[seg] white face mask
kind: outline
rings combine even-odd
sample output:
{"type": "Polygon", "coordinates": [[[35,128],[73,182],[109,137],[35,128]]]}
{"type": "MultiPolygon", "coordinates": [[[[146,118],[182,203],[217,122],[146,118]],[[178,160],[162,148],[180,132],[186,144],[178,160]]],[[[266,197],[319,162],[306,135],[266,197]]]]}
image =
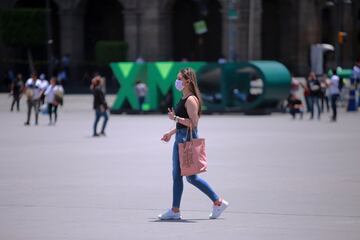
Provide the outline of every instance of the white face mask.
{"type": "Polygon", "coordinates": [[[176,89],[180,91],[182,91],[184,89],[183,82],[181,80],[177,79],[176,78],[175,85],[176,89]]]}

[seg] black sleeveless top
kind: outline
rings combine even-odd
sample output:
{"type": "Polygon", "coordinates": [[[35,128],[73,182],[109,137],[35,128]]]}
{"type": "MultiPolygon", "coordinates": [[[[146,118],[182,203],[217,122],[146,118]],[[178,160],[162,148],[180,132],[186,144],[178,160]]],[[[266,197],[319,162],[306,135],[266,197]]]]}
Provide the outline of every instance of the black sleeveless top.
{"type": "MultiPolygon", "coordinates": [[[[187,98],[194,95],[190,95],[184,99],[180,99],[180,100],[176,106],[175,109],[175,115],[182,118],[189,118],[189,116],[185,107],[186,100],[189,99],[187,98]]],[[[186,128],[188,127],[182,124],[178,123],[176,125],[177,130],[178,129],[186,128]]]]}

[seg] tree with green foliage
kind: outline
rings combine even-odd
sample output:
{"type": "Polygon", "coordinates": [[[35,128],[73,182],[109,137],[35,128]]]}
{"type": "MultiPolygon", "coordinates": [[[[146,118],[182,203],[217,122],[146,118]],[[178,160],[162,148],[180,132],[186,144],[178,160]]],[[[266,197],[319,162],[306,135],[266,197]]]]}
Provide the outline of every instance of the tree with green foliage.
{"type": "Polygon", "coordinates": [[[32,72],[34,69],[33,59],[32,57],[31,48],[36,47],[46,46],[47,33],[46,22],[47,11],[44,9],[27,9],[4,9],[0,10],[0,37],[2,41],[5,45],[9,47],[20,48],[26,48],[27,50],[30,69],[32,72]]]}
{"type": "Polygon", "coordinates": [[[127,52],[128,48],[128,44],[126,42],[120,41],[99,41],[96,43],[95,50],[95,54],[96,62],[99,66],[103,66],[107,65],[111,62],[116,62],[125,61],[126,59],[127,52]]]}

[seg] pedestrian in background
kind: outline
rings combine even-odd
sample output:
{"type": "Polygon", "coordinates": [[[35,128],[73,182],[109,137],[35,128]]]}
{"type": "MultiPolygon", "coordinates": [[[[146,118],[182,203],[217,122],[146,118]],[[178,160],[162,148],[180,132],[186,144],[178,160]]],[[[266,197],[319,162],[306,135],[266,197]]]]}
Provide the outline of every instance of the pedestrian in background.
{"type": "Polygon", "coordinates": [[[108,111],[108,106],[105,99],[105,95],[102,89],[101,82],[102,84],[101,78],[97,77],[94,77],[92,81],[90,88],[92,90],[94,99],[93,100],[93,108],[95,111],[95,120],[93,126],[93,137],[97,137],[101,135],[106,137],[105,130],[108,120],[108,116],[107,109],[108,111]],[[101,117],[105,118],[104,119],[100,134],[97,133],[97,125],[101,117]]]}
{"type": "Polygon", "coordinates": [[[301,100],[293,93],[288,97],[287,104],[288,110],[290,114],[291,114],[293,119],[295,119],[297,114],[299,114],[301,120],[303,117],[303,107],[304,107],[301,100]]]}
{"type": "Polygon", "coordinates": [[[320,104],[321,88],[320,82],[316,76],[314,72],[310,72],[308,79],[308,87],[310,91],[311,107],[311,115],[310,119],[313,119],[314,115],[314,105],[316,105],[317,109],[318,116],[318,120],[320,120],[321,112],[320,104]]]}
{"type": "Polygon", "coordinates": [[[139,109],[141,113],[143,110],[143,105],[145,101],[145,97],[148,91],[146,84],[139,80],[136,83],[135,88],[136,94],[138,98],[139,105],[139,109]]]}
{"type": "Polygon", "coordinates": [[[16,102],[16,105],[17,111],[20,111],[20,101],[24,88],[24,84],[22,78],[22,74],[20,73],[18,73],[15,80],[13,81],[11,85],[11,89],[10,93],[13,97],[13,101],[12,101],[10,110],[13,111],[14,106],[16,102]]]}
{"type": "Polygon", "coordinates": [[[340,93],[339,86],[340,79],[336,72],[336,68],[332,70],[332,75],[329,82],[329,90],[331,98],[331,102],[332,114],[331,121],[335,122],[337,119],[337,102],[339,98],[340,93]]]}
{"type": "Polygon", "coordinates": [[[99,72],[94,72],[93,77],[91,80],[92,83],[95,79],[96,79],[100,81],[100,84],[101,90],[105,95],[106,93],[106,78],[102,76],[99,72]]]}
{"type": "Polygon", "coordinates": [[[54,77],[53,76],[50,80],[50,84],[47,88],[44,94],[45,94],[46,98],[47,105],[49,118],[49,125],[54,125],[56,124],[58,115],[57,114],[57,110],[60,103],[58,99],[57,100],[56,95],[62,95],[64,91],[62,86],[57,84],[57,79],[54,77]],[[54,120],[53,122],[52,116],[54,113],[54,120]]]}
{"type": "Polygon", "coordinates": [[[68,77],[66,70],[63,68],[61,68],[58,73],[57,75],[57,79],[59,83],[63,86],[67,86],[65,85],[69,83],[67,83],[68,77]]]}
{"type": "Polygon", "coordinates": [[[355,83],[357,87],[358,93],[358,106],[360,106],[360,57],[358,57],[352,70],[352,78],[354,78],[355,83]]]}
{"type": "Polygon", "coordinates": [[[321,112],[324,112],[324,106],[326,103],[326,109],[328,113],[330,109],[329,104],[329,95],[327,81],[328,83],[327,79],[328,79],[326,74],[323,74],[323,78],[322,76],[320,83],[321,89],[320,100],[321,98],[321,112]]]}
{"type": "Polygon", "coordinates": [[[311,108],[312,108],[311,104],[311,100],[310,91],[308,86],[309,84],[308,85],[309,80],[307,77],[306,80],[305,84],[301,82],[300,83],[303,89],[303,95],[305,100],[305,104],[307,113],[311,113],[311,108]]]}
{"type": "MultiPolygon", "coordinates": [[[[172,161],[173,169],[173,197],[172,208],[157,217],[162,220],[177,220],[181,219],[180,210],[180,204],[183,191],[183,178],[181,175],[178,144],[183,143],[188,135],[192,134],[193,138],[198,138],[197,129],[199,119],[201,111],[201,95],[197,83],[196,75],[193,69],[189,68],[185,68],[180,71],[175,82],[175,86],[177,90],[182,92],[182,97],[175,109],[168,109],[168,115],[169,119],[176,122],[176,128],[165,133],[161,139],[166,142],[170,141],[172,135],[176,134],[173,149],[172,161]],[[192,132],[188,131],[192,128],[192,132]]],[[[196,187],[210,198],[213,204],[213,209],[209,216],[210,219],[217,219],[227,207],[228,203],[217,195],[207,182],[197,175],[186,176],[187,181],[196,187]]]]}
{"type": "Polygon", "coordinates": [[[46,75],[42,73],[41,75],[40,73],[40,87],[41,91],[40,104],[41,105],[45,104],[45,92],[48,86],[49,86],[49,82],[46,79],[46,75]]]}
{"type": "Polygon", "coordinates": [[[41,85],[40,81],[37,77],[37,73],[35,71],[31,76],[26,82],[25,87],[25,93],[27,97],[27,105],[28,109],[27,114],[27,121],[23,124],[26,125],[30,125],[30,121],[31,113],[32,109],[34,109],[35,119],[35,125],[38,125],[39,108],[40,104],[41,90],[41,85]]]}
{"type": "Polygon", "coordinates": [[[354,66],[353,67],[352,73],[354,78],[358,81],[356,82],[359,83],[360,81],[360,56],[356,61],[354,66]]]}

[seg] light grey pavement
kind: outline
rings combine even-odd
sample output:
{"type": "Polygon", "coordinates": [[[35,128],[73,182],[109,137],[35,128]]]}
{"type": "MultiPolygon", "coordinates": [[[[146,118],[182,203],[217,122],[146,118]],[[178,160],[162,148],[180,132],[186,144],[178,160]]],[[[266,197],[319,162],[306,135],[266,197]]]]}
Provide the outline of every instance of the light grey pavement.
{"type": "Polygon", "coordinates": [[[182,202],[182,222],[158,222],[156,216],[171,205],[171,155],[172,143],[164,144],[159,139],[172,125],[165,115],[111,115],[107,131],[108,136],[104,138],[91,138],[93,115],[91,108],[91,96],[66,96],[64,108],[59,111],[59,121],[56,127],[47,125],[47,116],[41,115],[39,126],[24,127],[25,106],[23,101],[21,112],[9,112],[10,99],[2,93],[0,102],[0,240],[38,240],[67,239],[71,240],[160,239],[189,239],[310,240],[314,239],[335,240],[359,240],[360,234],[360,113],[346,113],[340,110],[338,123],[330,123],[328,114],[324,115],[321,121],[291,120],[288,115],[276,114],[268,116],[218,115],[203,116],[200,121],[200,136],[206,137],[209,171],[201,175],[213,186],[217,193],[229,201],[230,206],[220,220],[207,220],[211,205],[207,197],[186,182],[182,202]]]}

